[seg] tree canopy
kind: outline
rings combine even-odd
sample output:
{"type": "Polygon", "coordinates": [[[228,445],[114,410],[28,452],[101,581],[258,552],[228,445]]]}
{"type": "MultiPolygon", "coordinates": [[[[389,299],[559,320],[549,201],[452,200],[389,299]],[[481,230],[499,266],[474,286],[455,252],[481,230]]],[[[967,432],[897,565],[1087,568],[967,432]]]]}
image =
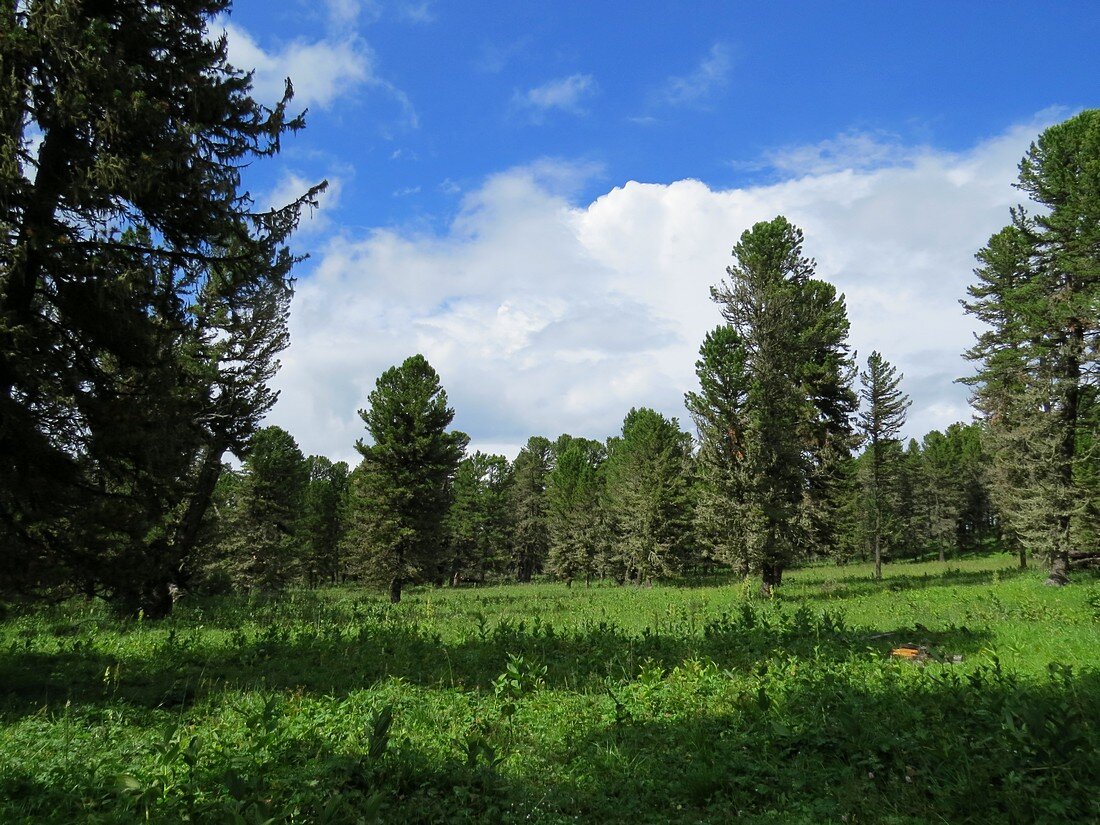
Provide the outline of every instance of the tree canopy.
{"type": "Polygon", "coordinates": [[[446,430],[455,416],[436,372],[422,355],[417,354],[381,374],[368,398],[368,408],[359,411],[372,442],[358,441],[356,446],[363,459],[352,481],[352,526],[349,538],[361,555],[361,571],[366,578],[389,586],[391,601],[399,602],[404,584],[422,577],[436,578],[443,558],[444,539],[443,526],[452,493],[451,485],[469,439],[464,433],[446,430]]]}
{"type": "Polygon", "coordinates": [[[258,211],[242,187],[242,170],[254,160],[278,153],[282,136],[304,125],[288,113],[292,88],[270,107],[251,98],[251,77],[227,63],[225,38],[212,37],[208,24],[228,7],[228,0],[174,0],[155,4],[27,0],[0,11],[0,438],[0,542],[8,549],[0,580],[4,588],[29,592],[70,580],[114,599],[125,611],[161,616],[170,609],[169,584],[186,584],[187,565],[228,450],[241,454],[276,395],[267,385],[285,343],[293,257],[285,244],[303,205],[315,202],[320,185],[281,209],[258,211]]]}
{"type": "Polygon", "coordinates": [[[727,269],[729,280],[710,290],[732,332],[732,351],[725,361],[730,371],[725,397],[739,400],[740,407],[725,428],[745,444],[737,463],[742,498],[739,504],[746,560],[761,573],[765,591],[781,581],[783,569],[809,535],[808,521],[814,505],[826,502],[830,462],[850,448],[855,397],[850,385],[854,372],[847,346],[848,323],[844,302],[830,284],[813,278],[815,263],[802,254],[803,233],[781,216],[745,231],[733,252],[735,263],[727,269]]]}

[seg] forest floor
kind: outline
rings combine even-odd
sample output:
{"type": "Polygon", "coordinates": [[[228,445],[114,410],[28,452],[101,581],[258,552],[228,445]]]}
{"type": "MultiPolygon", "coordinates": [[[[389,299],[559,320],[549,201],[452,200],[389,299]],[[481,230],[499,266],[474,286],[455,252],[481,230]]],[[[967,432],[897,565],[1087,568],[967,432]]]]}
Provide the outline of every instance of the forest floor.
{"type": "Polygon", "coordinates": [[[792,570],[771,601],[760,600],[755,582],[629,587],[546,584],[410,590],[400,606],[361,590],[296,591],[279,597],[184,598],[163,622],[118,621],[99,603],[75,602],[23,612],[10,607],[0,625],[0,822],[714,822],[1064,822],[1100,819],[1100,579],[1081,575],[1066,589],[1045,588],[1041,571],[1018,571],[1011,556],[1000,555],[949,562],[888,565],[880,583],[865,564],[792,570]],[[914,660],[890,655],[905,643],[924,649],[914,660]]]}

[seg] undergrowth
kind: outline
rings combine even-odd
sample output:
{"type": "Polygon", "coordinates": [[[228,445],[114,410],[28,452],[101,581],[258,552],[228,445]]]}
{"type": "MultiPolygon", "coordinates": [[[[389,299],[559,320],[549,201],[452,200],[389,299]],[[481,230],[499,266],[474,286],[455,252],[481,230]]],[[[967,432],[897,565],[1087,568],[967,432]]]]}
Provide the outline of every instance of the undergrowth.
{"type": "Polygon", "coordinates": [[[363,591],[337,589],[264,598],[184,599],[166,622],[119,622],[98,603],[75,603],[9,615],[0,627],[0,822],[665,822],[721,822],[738,817],[761,822],[1058,822],[1100,820],[1094,784],[1100,773],[1100,582],[1086,578],[1062,590],[1042,587],[1040,574],[1016,571],[1005,556],[895,567],[878,583],[864,565],[795,570],[770,602],[757,598],[755,584],[631,587],[536,585],[414,591],[397,607],[363,591]],[[892,658],[889,650],[904,643],[925,649],[918,663],[892,658]]]}

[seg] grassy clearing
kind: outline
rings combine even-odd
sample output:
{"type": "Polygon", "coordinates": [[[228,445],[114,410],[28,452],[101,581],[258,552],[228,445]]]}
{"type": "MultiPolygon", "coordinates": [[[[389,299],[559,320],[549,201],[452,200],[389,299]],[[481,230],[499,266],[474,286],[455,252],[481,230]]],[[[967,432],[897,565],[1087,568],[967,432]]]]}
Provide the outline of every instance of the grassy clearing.
{"type": "Polygon", "coordinates": [[[1100,818],[1093,780],[1100,774],[1100,581],[1085,579],[1062,591],[1043,587],[1041,573],[1016,571],[1007,555],[947,563],[893,566],[882,583],[871,580],[869,565],[795,570],[772,602],[760,602],[751,583],[634,588],[539,585],[414,591],[396,608],[360,591],[297,592],[277,599],[183,600],[170,620],[156,624],[115,621],[97,604],[72,604],[7,618],[0,626],[0,821],[419,822],[721,822],[735,817],[764,822],[1083,821],[1100,818]],[[918,665],[889,658],[889,648],[905,642],[927,645],[933,660],[918,665]]]}

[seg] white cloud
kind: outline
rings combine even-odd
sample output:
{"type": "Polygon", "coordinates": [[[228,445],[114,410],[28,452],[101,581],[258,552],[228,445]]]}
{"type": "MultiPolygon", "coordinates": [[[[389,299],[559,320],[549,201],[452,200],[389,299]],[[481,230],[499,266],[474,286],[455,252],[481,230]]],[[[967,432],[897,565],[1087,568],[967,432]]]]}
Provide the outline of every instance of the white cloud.
{"type": "Polygon", "coordinates": [[[927,147],[906,145],[894,134],[851,131],[815,144],[786,147],[766,154],[766,166],[784,173],[794,175],[812,174],[819,175],[851,169],[866,170],[888,166],[904,166],[916,162],[922,155],[934,152],[927,147]]]}
{"type": "Polygon", "coordinates": [[[347,40],[293,41],[277,51],[269,52],[260,47],[247,31],[230,23],[224,27],[228,37],[229,63],[244,70],[254,70],[253,85],[257,100],[274,103],[281,97],[285,80],[290,77],[294,86],[296,103],[304,108],[314,105],[326,108],[340,95],[372,79],[371,55],[366,45],[347,40]]]}
{"type": "Polygon", "coordinates": [[[968,416],[965,388],[951,382],[971,370],[960,354],[970,343],[974,325],[957,304],[972,278],[973,254],[1008,218],[1018,160],[1043,124],[1032,122],[956,154],[922,149],[901,163],[806,174],[770,185],[718,191],[692,179],[666,184],[625,183],[584,206],[573,203],[568,183],[592,174],[591,168],[550,161],[497,174],[463,196],[455,221],[440,235],[386,228],[332,241],[320,252],[315,273],[299,282],[291,318],[292,343],[277,381],[283,395],[270,420],[288,428],[307,451],[353,460],[352,443],[364,433],[357,414],[381,371],[419,351],[437,368],[457,414],[455,424],[472,435],[475,447],[517,450],[531,433],[553,437],[562,432],[601,438],[616,431],[630,406],[650,405],[687,423],[681,395],[695,386],[694,365],[701,338],[721,320],[707,290],[722,279],[738,236],[755,222],[783,214],[806,231],[806,253],[818,260],[818,273],[846,293],[854,346],[863,360],[876,348],[905,374],[904,387],[914,400],[907,432],[916,436],[968,416]]]}
{"type": "Polygon", "coordinates": [[[373,4],[365,4],[359,0],[325,0],[324,4],[327,10],[330,24],[335,27],[349,26],[356,22],[365,5],[373,6],[373,4]]]}
{"type": "MultiPolygon", "coordinates": [[[[342,179],[333,175],[328,175],[328,188],[319,196],[317,208],[307,208],[302,211],[299,225],[296,234],[299,239],[306,236],[314,236],[330,228],[332,223],[331,214],[338,207],[343,187],[342,179]]],[[[280,208],[292,203],[320,181],[308,178],[294,171],[285,170],[272,191],[265,196],[258,199],[258,206],[264,209],[280,208]]]]}
{"type": "Polygon", "coordinates": [[[728,85],[732,61],[728,47],[717,42],[693,71],[687,75],[672,77],[666,81],[659,94],[659,99],[666,104],[677,106],[697,106],[704,105],[728,85]]]}
{"type": "Polygon", "coordinates": [[[516,95],[515,102],[522,107],[529,109],[538,114],[556,110],[577,114],[583,114],[582,103],[596,93],[597,85],[592,75],[578,73],[567,77],[553,80],[516,95]]]}
{"type": "Polygon", "coordinates": [[[358,38],[345,36],[314,41],[295,40],[274,51],[265,51],[247,31],[228,22],[224,27],[228,40],[229,62],[237,68],[254,71],[253,90],[257,100],[271,104],[281,99],[287,76],[292,80],[296,106],[302,108],[314,106],[327,109],[340,97],[364,86],[380,89],[396,101],[402,110],[405,125],[415,129],[418,125],[417,113],[407,95],[391,83],[376,74],[373,67],[373,54],[368,46],[358,38]]]}
{"type": "Polygon", "coordinates": [[[397,8],[398,15],[408,21],[414,23],[425,24],[434,22],[436,18],[432,0],[420,0],[417,2],[407,2],[400,4],[397,8]]]}

